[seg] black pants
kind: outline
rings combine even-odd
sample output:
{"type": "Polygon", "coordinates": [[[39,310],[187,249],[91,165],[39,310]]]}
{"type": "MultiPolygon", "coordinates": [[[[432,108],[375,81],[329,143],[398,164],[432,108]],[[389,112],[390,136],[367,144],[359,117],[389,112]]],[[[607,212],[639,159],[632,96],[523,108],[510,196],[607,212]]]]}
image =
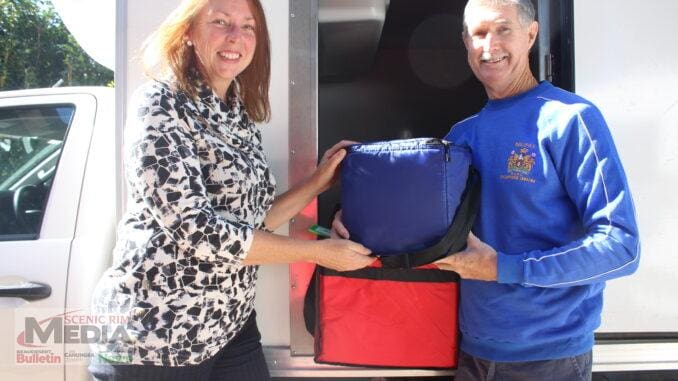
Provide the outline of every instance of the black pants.
{"type": "Polygon", "coordinates": [[[462,351],[459,356],[459,362],[454,381],[540,381],[544,380],[555,381],[590,381],[592,377],[592,351],[580,355],[562,359],[539,361],[517,362],[497,362],[481,359],[470,355],[462,351]]]}
{"type": "Polygon", "coordinates": [[[88,368],[95,380],[106,381],[171,381],[175,380],[226,381],[268,381],[270,377],[260,341],[261,337],[257,327],[254,312],[241,331],[233,339],[212,358],[197,365],[179,366],[174,367],[166,366],[140,365],[115,364],[94,360],[88,368]]]}

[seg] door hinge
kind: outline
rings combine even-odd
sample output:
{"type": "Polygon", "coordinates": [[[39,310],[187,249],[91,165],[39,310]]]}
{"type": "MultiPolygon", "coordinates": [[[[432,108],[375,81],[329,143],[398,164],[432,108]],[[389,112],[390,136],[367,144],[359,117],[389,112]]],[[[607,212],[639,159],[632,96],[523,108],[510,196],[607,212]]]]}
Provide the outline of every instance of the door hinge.
{"type": "Polygon", "coordinates": [[[544,58],[545,69],[544,71],[545,75],[545,79],[550,82],[554,81],[553,80],[553,71],[554,55],[550,53],[547,53],[544,58]]]}

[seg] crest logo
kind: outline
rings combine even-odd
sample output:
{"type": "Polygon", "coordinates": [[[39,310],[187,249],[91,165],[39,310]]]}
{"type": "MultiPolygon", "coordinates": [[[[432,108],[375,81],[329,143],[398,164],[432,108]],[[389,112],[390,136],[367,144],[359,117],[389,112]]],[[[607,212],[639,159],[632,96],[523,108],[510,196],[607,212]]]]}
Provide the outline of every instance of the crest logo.
{"type": "Polygon", "coordinates": [[[526,148],[520,148],[517,153],[514,149],[511,153],[508,160],[508,172],[517,172],[521,174],[528,175],[530,174],[534,165],[535,161],[536,153],[529,153],[529,150],[526,148]]]}
{"type": "Polygon", "coordinates": [[[515,143],[515,148],[511,151],[507,161],[507,174],[501,176],[501,180],[512,180],[530,183],[536,183],[535,179],[530,176],[536,162],[537,154],[533,152],[536,146],[534,144],[517,142],[519,143],[515,143]]]}

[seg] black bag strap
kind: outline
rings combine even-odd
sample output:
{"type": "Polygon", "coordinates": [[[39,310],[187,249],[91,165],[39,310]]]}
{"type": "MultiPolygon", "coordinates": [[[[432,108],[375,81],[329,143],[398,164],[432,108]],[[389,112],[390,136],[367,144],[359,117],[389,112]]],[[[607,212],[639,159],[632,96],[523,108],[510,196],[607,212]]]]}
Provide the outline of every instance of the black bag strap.
{"type": "Polygon", "coordinates": [[[438,283],[459,282],[460,276],[455,272],[437,269],[413,269],[395,268],[373,267],[367,267],[351,271],[338,271],[323,267],[319,267],[319,274],[322,276],[329,276],[358,279],[363,279],[381,281],[395,281],[413,283],[438,283]]]}
{"type": "Polygon", "coordinates": [[[312,276],[304,298],[303,316],[306,329],[311,335],[315,335],[316,317],[317,305],[317,297],[316,299],[317,292],[319,272],[320,266],[316,266],[312,276]]]}
{"type": "Polygon", "coordinates": [[[415,252],[389,256],[383,256],[381,259],[384,268],[412,268],[431,263],[452,253],[456,253],[465,247],[468,235],[472,227],[479,208],[480,192],[480,178],[477,171],[472,167],[470,167],[465,191],[461,202],[457,210],[453,221],[445,235],[434,245],[424,249],[415,252]]]}

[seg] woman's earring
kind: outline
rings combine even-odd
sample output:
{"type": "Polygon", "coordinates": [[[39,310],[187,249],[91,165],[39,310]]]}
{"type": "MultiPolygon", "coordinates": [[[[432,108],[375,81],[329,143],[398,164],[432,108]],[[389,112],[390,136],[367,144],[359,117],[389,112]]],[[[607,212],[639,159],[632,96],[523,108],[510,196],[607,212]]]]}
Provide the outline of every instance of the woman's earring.
{"type": "Polygon", "coordinates": [[[194,45],[193,44],[190,40],[187,40],[186,43],[186,45],[190,47],[194,45]]]}

